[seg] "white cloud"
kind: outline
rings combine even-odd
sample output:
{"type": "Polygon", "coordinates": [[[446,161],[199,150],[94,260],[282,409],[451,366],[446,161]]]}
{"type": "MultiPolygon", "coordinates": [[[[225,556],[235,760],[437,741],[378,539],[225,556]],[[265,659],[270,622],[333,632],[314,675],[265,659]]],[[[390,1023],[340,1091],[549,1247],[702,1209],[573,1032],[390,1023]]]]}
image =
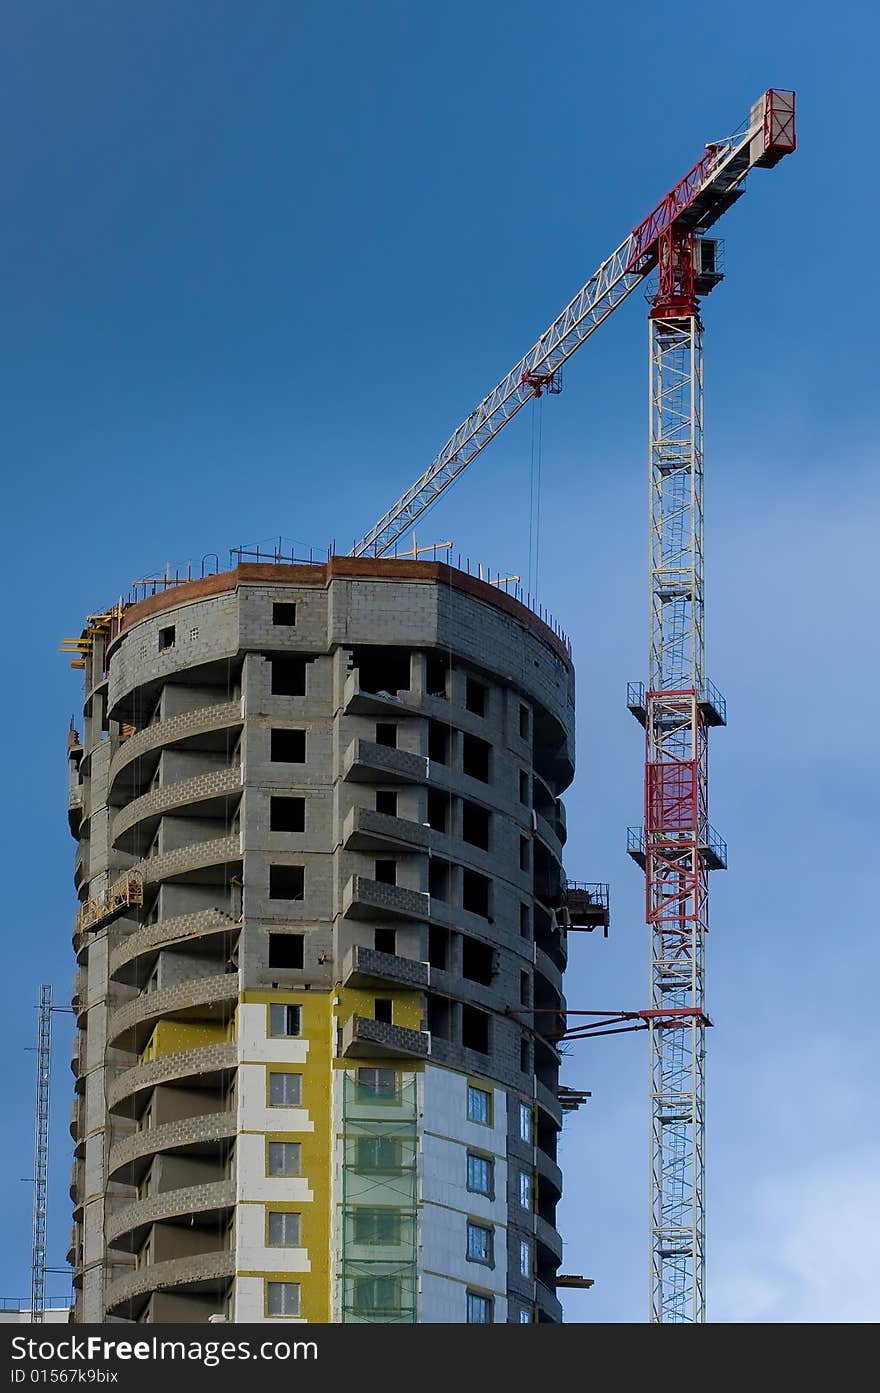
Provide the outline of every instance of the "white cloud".
{"type": "Polygon", "coordinates": [[[710,1318],[715,1322],[779,1322],[794,1323],[875,1322],[880,1315],[880,1147],[857,1157],[809,1165],[783,1183],[760,1186],[754,1195],[743,1194],[743,1208],[751,1212],[753,1223],[744,1231],[719,1233],[709,1256],[710,1281],[709,1298],[710,1318]]]}

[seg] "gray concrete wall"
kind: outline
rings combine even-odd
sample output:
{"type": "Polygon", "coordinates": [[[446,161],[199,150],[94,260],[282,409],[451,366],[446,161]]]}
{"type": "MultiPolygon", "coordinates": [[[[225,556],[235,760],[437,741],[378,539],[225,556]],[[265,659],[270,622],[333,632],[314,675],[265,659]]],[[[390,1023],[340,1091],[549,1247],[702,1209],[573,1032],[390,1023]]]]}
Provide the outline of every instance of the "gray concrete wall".
{"type": "MultiPolygon", "coordinates": [[[[512,1119],[520,1101],[538,1099],[553,1127],[559,1118],[551,1090],[544,1100],[532,1072],[531,1022],[510,1017],[526,977],[526,1001],[531,1003],[537,950],[532,932],[521,933],[522,908],[533,924],[534,827],[530,801],[519,801],[523,774],[531,791],[536,766],[558,772],[543,796],[557,799],[574,763],[574,695],[571,668],[524,618],[433,578],[334,578],[324,585],[249,583],[212,595],[169,594],[161,611],[136,618],[113,644],[106,681],[98,663],[87,672],[79,861],[83,892],[100,893],[125,868],[136,863],[146,879],[146,921],[180,931],[155,946],[135,915],[90,937],[81,954],[85,985],[83,1099],[76,1199],[82,1260],[77,1319],[97,1320],[107,1314],[102,1287],[116,1282],[112,1318],[174,1318],[197,1308],[172,1291],[152,1292],[142,1279],[123,1281],[132,1257],[103,1239],[108,1154],[138,1157],[130,1173],[164,1190],[211,1183],[234,1162],[221,1134],[214,1155],[199,1159],[165,1148],[151,1164],[142,1140],[118,1151],[151,1103],[154,1127],[226,1110],[232,1078],[225,1064],[204,1088],[184,1073],[155,1088],[130,1092],[108,1113],[108,1088],[138,1063],[136,1054],[108,1043],[108,1019],[145,984],[162,991],[171,1022],[187,1019],[186,983],[224,973],[232,946],[242,990],[279,985],[333,991],[354,946],[375,950],[393,929],[395,957],[422,963],[429,955],[429,927],[448,931],[449,954],[445,969],[431,968],[422,1029],[427,1030],[430,997],[450,999],[448,1037],[431,1041],[432,1060],[505,1087],[512,1119]],[[386,645],[409,652],[409,686],[388,678],[397,702],[364,690],[352,650],[386,645]],[[272,690],[273,656],[307,658],[304,693],[283,696],[272,690]],[[270,934],[303,934],[302,969],[269,966],[270,934]],[[272,829],[272,796],[303,798],[306,822],[301,833],[272,829]],[[463,977],[465,940],[483,944],[494,958],[491,980],[480,983],[463,977]],[[305,759],[299,762],[272,760],[272,730],[304,731],[305,759]],[[302,867],[305,882],[301,900],[270,895],[271,868],[302,867]],[[466,801],[489,815],[490,841],[486,850],[462,839],[466,801]],[[188,918],[215,907],[230,915],[228,934],[209,925],[197,949],[188,940],[188,918]],[[489,1019],[489,1050],[471,1048],[462,1034],[468,1008],[479,1008],[489,1019]],[[465,908],[465,880],[474,871],[492,882],[486,915],[465,908]],[[492,769],[488,781],[465,771],[468,736],[488,744],[492,769]],[[450,661],[445,697],[428,695],[427,663],[440,650],[450,661]],[[352,810],[376,810],[376,794],[396,793],[396,815],[355,825],[352,810]],[[447,831],[428,828],[430,790],[450,800],[447,831]],[[137,932],[142,946],[110,973],[108,949],[137,932]],[[431,862],[449,863],[448,891],[429,898],[431,862]],[[483,714],[466,709],[468,676],[486,688],[483,714]],[[432,727],[448,730],[448,756],[443,764],[431,756],[432,727]],[[275,601],[297,604],[294,627],[272,622],[275,601]],[[396,753],[379,742],[387,725],[396,727],[396,753]],[[160,650],[160,632],[174,628],[174,645],[160,650]],[[377,883],[392,861],[395,886],[377,883]],[[532,746],[539,723],[547,748],[532,746]],[[520,733],[521,709],[526,709],[529,734],[520,733]]],[[[535,1290],[515,1272],[516,1222],[509,1229],[509,1290],[514,1301],[536,1301],[535,1290]]],[[[178,1237],[156,1224],[153,1263],[181,1255],[178,1237]]],[[[135,1180],[111,1182],[115,1215],[135,1197],[135,1180]]],[[[562,852],[553,824],[538,824],[550,865],[562,852]]],[[[185,1254],[213,1251],[211,1234],[195,1225],[185,1254]]],[[[510,1136],[510,1156],[533,1168],[534,1151],[510,1136]]],[[[364,960],[379,972],[388,947],[364,960]]],[[[542,989],[558,992],[556,967],[542,989]]],[[[136,1007],[125,1021],[147,1017],[136,1007]]]]}

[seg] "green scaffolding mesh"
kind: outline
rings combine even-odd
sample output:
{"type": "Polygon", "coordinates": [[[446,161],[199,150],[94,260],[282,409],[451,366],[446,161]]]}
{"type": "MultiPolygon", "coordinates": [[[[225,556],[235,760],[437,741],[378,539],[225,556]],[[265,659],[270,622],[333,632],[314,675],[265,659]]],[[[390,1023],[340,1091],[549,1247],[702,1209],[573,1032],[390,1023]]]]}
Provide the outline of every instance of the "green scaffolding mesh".
{"type": "Polygon", "coordinates": [[[343,1075],[342,1321],[349,1323],[415,1323],[417,1311],[417,1089],[415,1076],[398,1074],[383,1070],[385,1085],[382,1092],[361,1087],[356,1069],[343,1075]]]}

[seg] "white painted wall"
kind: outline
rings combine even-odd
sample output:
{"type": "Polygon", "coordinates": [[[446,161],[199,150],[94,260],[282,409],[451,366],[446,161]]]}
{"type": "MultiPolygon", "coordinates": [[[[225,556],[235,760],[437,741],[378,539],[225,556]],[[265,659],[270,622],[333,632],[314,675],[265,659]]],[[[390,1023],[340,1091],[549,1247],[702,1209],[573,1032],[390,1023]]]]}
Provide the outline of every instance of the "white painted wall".
{"type": "Polygon", "coordinates": [[[467,1120],[467,1077],[429,1064],[422,1075],[421,1223],[420,1252],[421,1289],[418,1315],[421,1323],[463,1323],[466,1319],[466,1291],[469,1286],[494,1294],[494,1322],[503,1324],[507,1318],[506,1094],[502,1089],[487,1087],[493,1094],[492,1126],[486,1126],[467,1120]],[[467,1149],[492,1155],[495,1163],[494,1200],[467,1190],[467,1149]],[[494,1232],[494,1268],[467,1260],[467,1217],[492,1225],[494,1232]]]}
{"type": "Polygon", "coordinates": [[[238,1277],[235,1286],[235,1323],[253,1322],[282,1325],[305,1323],[305,1317],[265,1317],[264,1312],[264,1283],[262,1278],[248,1277],[238,1277]]]}
{"type": "Polygon", "coordinates": [[[268,1038],[268,1005],[261,1003],[248,1003],[238,1006],[238,1055],[240,1060],[251,1062],[274,1062],[290,1064],[304,1063],[307,1057],[309,1043],[306,1038],[268,1038]]]}
{"type": "MultiPolygon", "coordinates": [[[[280,1132],[314,1132],[314,1125],[305,1107],[280,1107],[267,1105],[268,1076],[271,1071],[271,1064],[258,1064],[244,1063],[239,1066],[237,1112],[239,1131],[280,1132]]],[[[289,1063],[275,1059],[274,1063],[289,1063]]]]}
{"type": "Polygon", "coordinates": [[[240,1203],[237,1214],[237,1266],[240,1270],[294,1273],[305,1273],[311,1270],[307,1250],[303,1248],[267,1247],[265,1243],[267,1206],[262,1203],[240,1203]]]}
{"type": "MultiPolygon", "coordinates": [[[[237,1194],[236,1235],[236,1265],[238,1272],[289,1273],[292,1279],[311,1270],[306,1248],[267,1247],[266,1242],[266,1210],[273,1202],[305,1205],[314,1202],[314,1193],[308,1177],[271,1177],[266,1175],[266,1135],[309,1133],[315,1130],[307,1109],[267,1106],[268,1075],[272,1065],[306,1065],[310,1041],[304,1038],[267,1038],[268,1012],[264,1004],[250,1003],[240,1006],[238,1019],[237,1136],[236,1184],[237,1194]]],[[[235,1285],[235,1320],[280,1324],[300,1323],[302,1318],[264,1317],[264,1277],[237,1277],[235,1285]]]]}

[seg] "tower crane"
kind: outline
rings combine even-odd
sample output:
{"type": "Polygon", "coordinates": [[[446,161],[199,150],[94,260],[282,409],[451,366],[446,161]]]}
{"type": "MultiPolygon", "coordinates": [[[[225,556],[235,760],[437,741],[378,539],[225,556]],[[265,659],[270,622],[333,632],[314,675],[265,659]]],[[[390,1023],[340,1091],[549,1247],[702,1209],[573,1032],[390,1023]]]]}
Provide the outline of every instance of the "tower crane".
{"type": "Polygon", "coordinates": [[[430,466],[353,547],[352,556],[383,556],[532,397],[560,391],[560,368],[656,267],[658,274],[650,309],[649,552],[650,595],[648,684],[630,684],[627,705],[645,729],[644,829],[629,829],[628,850],[645,871],[647,924],[651,943],[650,1009],[620,1016],[649,1031],[651,1124],[650,1315],[651,1323],[699,1323],[705,1320],[705,1235],[704,1146],[705,1048],[704,951],[708,920],[708,871],[726,865],[726,850],[708,823],[708,728],[726,723],[725,704],[704,671],[703,426],[701,299],[721,281],[718,243],[704,235],[743,193],[749,170],[772,167],[796,148],[794,91],[769,89],[753,104],[748,119],[729,137],[709,143],[700,158],[598,268],[524,356],[459,425],[430,466]]]}

